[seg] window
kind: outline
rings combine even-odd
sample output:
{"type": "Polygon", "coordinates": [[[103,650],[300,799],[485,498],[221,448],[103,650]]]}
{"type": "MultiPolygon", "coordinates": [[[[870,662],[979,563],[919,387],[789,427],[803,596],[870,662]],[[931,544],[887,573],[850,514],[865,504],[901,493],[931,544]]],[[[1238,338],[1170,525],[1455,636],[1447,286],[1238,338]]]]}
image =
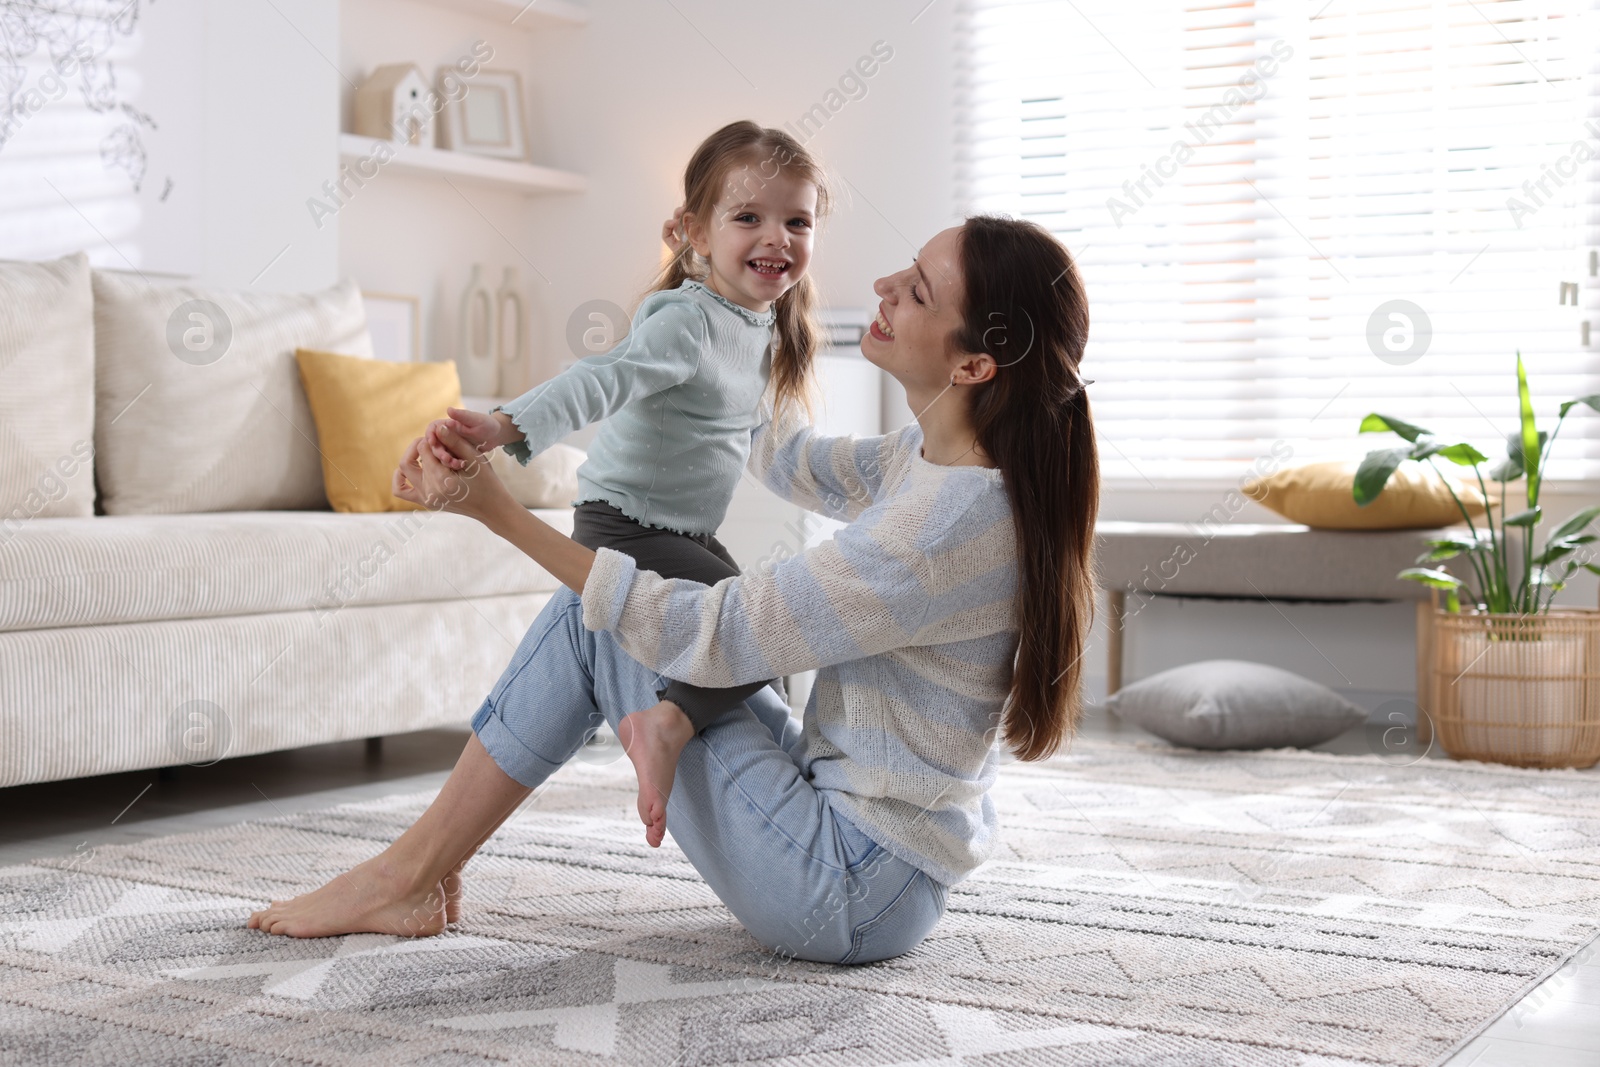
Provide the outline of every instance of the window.
{"type": "MultiPolygon", "coordinates": [[[[1361,415],[1377,409],[1499,454],[1516,424],[1514,352],[1523,351],[1542,424],[1553,421],[1557,401],[1600,391],[1600,326],[1590,339],[1584,317],[1600,322],[1593,254],[1600,241],[1600,96],[1595,96],[1596,0],[1274,0],[1208,4],[1178,0],[968,0],[959,30],[965,52],[958,181],[966,210],[1009,212],[1045,224],[1077,255],[1090,294],[1092,327],[1086,362],[1109,484],[1233,483],[1259,459],[1292,453],[1291,463],[1357,456],[1395,439],[1355,433],[1361,415]]],[[[1579,410],[1568,419],[1550,479],[1600,478],[1600,415],[1579,410]]]]}

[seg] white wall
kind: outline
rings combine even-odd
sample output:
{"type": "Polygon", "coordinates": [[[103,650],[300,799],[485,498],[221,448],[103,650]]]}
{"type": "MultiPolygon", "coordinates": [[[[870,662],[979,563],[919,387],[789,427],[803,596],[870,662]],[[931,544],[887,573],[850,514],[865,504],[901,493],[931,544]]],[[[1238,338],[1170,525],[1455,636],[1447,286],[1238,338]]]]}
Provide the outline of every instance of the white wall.
{"type": "MultiPolygon", "coordinates": [[[[0,256],[42,260],[87,249],[95,266],[185,277],[220,286],[299,290],[323,287],[338,278],[337,232],[313,234],[302,224],[301,198],[316,188],[333,160],[338,126],[337,71],[328,57],[337,55],[338,11],[324,0],[277,0],[272,4],[244,4],[231,0],[192,0],[142,10],[127,30],[100,38],[84,25],[70,29],[93,52],[117,99],[148,114],[156,125],[140,134],[147,165],[140,188],[102,161],[100,141],[107,118],[87,110],[76,71],[57,77],[48,68],[49,47],[42,45],[24,61],[23,89],[42,103],[0,153],[0,256]]],[[[40,10],[36,17],[61,30],[72,26],[71,15],[40,10]]]]}
{"type": "Polygon", "coordinates": [[[334,67],[339,31],[337,7],[322,0],[276,0],[271,4],[239,3],[234,0],[208,0],[206,15],[204,126],[205,148],[205,193],[202,281],[219,286],[287,291],[315,289],[333,284],[340,275],[337,229],[312,227],[302,201],[315,193],[336,162],[339,71],[334,67]]]}

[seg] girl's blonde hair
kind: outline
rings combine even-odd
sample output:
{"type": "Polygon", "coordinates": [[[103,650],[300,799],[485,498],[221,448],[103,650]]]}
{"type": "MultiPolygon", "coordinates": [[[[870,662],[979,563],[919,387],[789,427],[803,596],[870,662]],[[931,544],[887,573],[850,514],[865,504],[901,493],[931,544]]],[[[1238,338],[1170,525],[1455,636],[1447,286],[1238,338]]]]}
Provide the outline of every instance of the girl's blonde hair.
{"type": "MultiPolygon", "coordinates": [[[[746,119],[724,126],[702,142],[689,161],[684,174],[683,202],[685,214],[708,221],[724,187],[756,188],[781,173],[816,186],[818,219],[828,210],[829,196],[822,168],[793,137],[778,129],[764,128],[746,119]]],[[[809,413],[813,362],[822,331],[816,316],[817,290],[808,273],[774,302],[776,336],[772,358],[771,389],[776,409],[795,403],[809,413]]],[[[676,289],[684,280],[705,280],[710,267],[686,239],[676,255],[663,267],[650,292],[676,289]]]]}

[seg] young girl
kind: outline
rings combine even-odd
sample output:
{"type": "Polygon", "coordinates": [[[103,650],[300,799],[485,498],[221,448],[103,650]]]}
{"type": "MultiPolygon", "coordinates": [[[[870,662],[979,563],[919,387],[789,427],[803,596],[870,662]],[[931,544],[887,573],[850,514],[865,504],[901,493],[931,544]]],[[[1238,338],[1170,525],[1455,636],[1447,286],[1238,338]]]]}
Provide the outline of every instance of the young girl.
{"type": "MultiPolygon", "coordinates": [[[[818,334],[813,318],[816,293],[807,273],[816,219],[828,206],[820,167],[792,137],[740,120],[713,133],[694,153],[684,174],[683,243],[671,239],[675,254],[635,314],[628,337],[610,352],[589,358],[489,414],[450,408],[450,418],[428,427],[427,444],[443,464],[463,466],[436,436],[442,422],[483,452],[500,446],[523,463],[577,428],[605,419],[577,476],[580,484],[573,539],[594,551],[605,546],[632,556],[643,570],[709,585],[740,573],[737,565],[715,536],[746,463],[761,404],[770,387],[775,407],[805,406],[818,334]]],[[[660,846],[678,754],[690,738],[768,682],[731,689],[706,689],[671,680],[659,694],[664,702],[623,720],[620,738],[638,773],[640,814],[651,846],[660,846]]]]}

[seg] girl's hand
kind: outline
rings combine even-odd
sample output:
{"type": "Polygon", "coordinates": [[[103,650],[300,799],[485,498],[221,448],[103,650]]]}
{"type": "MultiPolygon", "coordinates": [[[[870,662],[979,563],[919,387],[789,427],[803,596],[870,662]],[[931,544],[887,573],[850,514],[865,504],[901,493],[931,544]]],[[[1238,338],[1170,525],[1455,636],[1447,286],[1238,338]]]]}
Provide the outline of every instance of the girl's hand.
{"type": "Polygon", "coordinates": [[[675,255],[681,252],[687,241],[686,232],[683,227],[683,218],[685,211],[685,206],[680,204],[674,211],[670,219],[663,223],[662,239],[670,251],[675,255]]]}
{"type": "Polygon", "coordinates": [[[426,446],[441,463],[454,470],[460,470],[465,465],[439,440],[437,429],[447,425],[462,439],[473,446],[479,454],[485,453],[521,437],[510,417],[501,412],[483,413],[455,407],[447,408],[449,418],[432,421],[425,430],[426,446]]]}
{"type": "Polygon", "coordinates": [[[429,509],[450,511],[484,521],[512,501],[508,491],[476,448],[451,427],[450,420],[440,420],[435,431],[439,441],[459,466],[449,467],[435,456],[423,437],[416,438],[408,448],[392,478],[393,496],[429,509]]]}

